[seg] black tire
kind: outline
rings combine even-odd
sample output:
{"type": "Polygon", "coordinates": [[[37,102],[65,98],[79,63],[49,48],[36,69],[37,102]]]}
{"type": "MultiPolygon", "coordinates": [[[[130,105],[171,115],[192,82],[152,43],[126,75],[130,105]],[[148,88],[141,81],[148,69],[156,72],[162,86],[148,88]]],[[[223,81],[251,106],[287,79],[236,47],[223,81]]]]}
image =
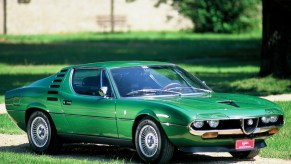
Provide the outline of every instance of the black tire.
{"type": "Polygon", "coordinates": [[[258,155],[260,151],[260,149],[254,149],[256,150],[247,151],[231,152],[230,153],[234,158],[245,159],[251,159],[258,155]]]}
{"type": "Polygon", "coordinates": [[[40,111],[35,111],[30,115],[27,126],[27,133],[30,146],[36,153],[41,154],[54,154],[58,152],[61,146],[61,142],[58,138],[54,124],[49,119],[46,114],[40,111]]]}
{"type": "Polygon", "coordinates": [[[136,149],[138,154],[142,160],[148,163],[168,163],[171,159],[173,155],[174,150],[174,146],[170,143],[167,137],[161,127],[156,122],[153,118],[147,116],[140,121],[136,129],[135,134],[135,143],[136,149]]]}

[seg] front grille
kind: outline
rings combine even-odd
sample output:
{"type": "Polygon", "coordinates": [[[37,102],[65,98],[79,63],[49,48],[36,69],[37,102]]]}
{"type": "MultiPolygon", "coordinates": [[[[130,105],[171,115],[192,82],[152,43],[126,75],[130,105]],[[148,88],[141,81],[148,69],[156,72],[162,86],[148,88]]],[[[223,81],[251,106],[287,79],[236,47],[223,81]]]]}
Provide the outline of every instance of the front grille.
{"type": "Polygon", "coordinates": [[[195,122],[190,123],[191,129],[199,131],[216,130],[222,130],[237,129],[241,129],[244,133],[248,135],[253,133],[257,127],[260,128],[274,126],[281,126],[284,124],[284,120],[283,115],[280,115],[277,122],[273,123],[269,122],[270,123],[265,124],[261,121],[261,117],[254,118],[240,119],[239,119],[219,120],[219,125],[215,128],[210,127],[208,123],[207,124],[207,120],[203,121],[204,123],[203,127],[199,128],[195,128],[193,124],[195,122]],[[248,122],[251,119],[253,123],[249,125],[248,122]]]}
{"type": "Polygon", "coordinates": [[[192,126],[191,124],[192,129],[197,130],[212,130],[217,129],[215,130],[230,129],[240,129],[241,127],[240,120],[236,119],[232,119],[228,120],[219,120],[219,125],[215,128],[211,128],[207,122],[208,121],[204,121],[204,126],[201,128],[195,128],[192,123],[192,126]]]}
{"type": "Polygon", "coordinates": [[[242,125],[241,127],[244,133],[246,134],[250,134],[257,128],[259,119],[257,118],[250,118],[246,119],[242,119],[242,125]]]}

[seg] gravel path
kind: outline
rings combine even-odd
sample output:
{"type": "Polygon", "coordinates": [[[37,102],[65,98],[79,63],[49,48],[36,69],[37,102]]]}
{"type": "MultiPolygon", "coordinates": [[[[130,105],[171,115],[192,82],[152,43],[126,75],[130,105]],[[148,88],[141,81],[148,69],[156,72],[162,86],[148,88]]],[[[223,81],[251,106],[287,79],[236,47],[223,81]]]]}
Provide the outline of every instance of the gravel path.
{"type": "Polygon", "coordinates": [[[283,94],[279,95],[272,95],[260,97],[271,101],[291,101],[291,94],[283,94]]]}
{"type": "MultiPolygon", "coordinates": [[[[54,158],[65,159],[74,159],[92,161],[97,161],[95,160],[104,161],[110,161],[114,159],[118,159],[123,160],[127,163],[140,163],[142,162],[135,151],[131,149],[118,147],[114,146],[98,145],[94,144],[71,144],[69,145],[64,145],[62,149],[59,154],[53,156],[54,158]]],[[[205,153],[201,154],[192,154],[188,155],[182,154],[176,154],[170,163],[193,163],[195,160],[195,163],[212,163],[218,164],[237,163],[241,163],[250,164],[248,163],[257,164],[263,163],[266,164],[280,164],[290,164],[291,160],[286,160],[266,158],[257,157],[252,160],[240,160],[232,158],[228,153],[205,153]]],[[[26,135],[14,135],[0,134],[0,153],[4,151],[20,153],[33,153],[29,146],[28,141],[26,135]]]]}
{"type": "Polygon", "coordinates": [[[0,104],[0,114],[6,113],[6,111],[5,104],[0,104]]]}

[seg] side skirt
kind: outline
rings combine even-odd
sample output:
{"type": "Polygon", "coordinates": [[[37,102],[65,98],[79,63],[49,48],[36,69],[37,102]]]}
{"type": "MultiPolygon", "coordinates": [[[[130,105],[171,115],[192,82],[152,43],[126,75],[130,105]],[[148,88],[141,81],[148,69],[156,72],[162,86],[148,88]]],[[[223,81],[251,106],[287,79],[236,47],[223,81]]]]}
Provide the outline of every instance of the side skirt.
{"type": "Polygon", "coordinates": [[[104,144],[121,146],[126,147],[134,147],[132,140],[121,139],[115,138],[103,137],[88,135],[75,134],[63,133],[58,133],[58,135],[62,140],[63,142],[68,143],[91,143],[104,144]]]}

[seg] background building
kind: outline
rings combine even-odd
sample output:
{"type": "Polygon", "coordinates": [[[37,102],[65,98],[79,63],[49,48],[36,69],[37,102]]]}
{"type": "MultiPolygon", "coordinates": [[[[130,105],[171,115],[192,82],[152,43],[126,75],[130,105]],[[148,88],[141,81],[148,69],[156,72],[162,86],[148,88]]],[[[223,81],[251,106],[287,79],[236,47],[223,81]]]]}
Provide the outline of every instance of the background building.
{"type": "Polygon", "coordinates": [[[132,3],[128,3],[124,0],[68,0],[0,0],[0,27],[1,33],[4,33],[5,25],[7,34],[39,34],[58,33],[81,32],[102,32],[111,31],[111,24],[114,23],[114,31],[174,31],[186,29],[190,29],[194,26],[191,21],[181,15],[168,4],[163,4],[158,8],[154,7],[156,0],[138,0],[132,3]],[[114,6],[113,13],[114,18],[111,22],[112,1],[114,6]]]}

